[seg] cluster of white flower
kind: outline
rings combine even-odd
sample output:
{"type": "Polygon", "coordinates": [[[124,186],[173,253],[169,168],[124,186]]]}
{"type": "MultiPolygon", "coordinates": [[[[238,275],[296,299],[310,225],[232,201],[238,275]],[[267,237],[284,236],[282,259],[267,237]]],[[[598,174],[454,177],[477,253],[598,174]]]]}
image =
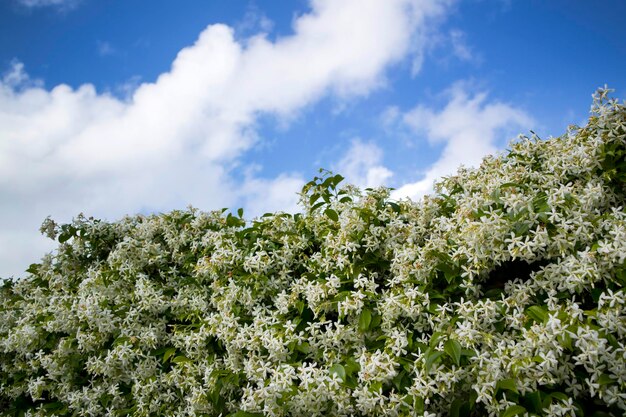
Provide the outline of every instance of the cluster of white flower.
{"type": "Polygon", "coordinates": [[[249,222],[223,211],[206,213],[191,209],[158,215],[128,217],[112,224],[82,217],[65,226],[46,220],[41,230],[61,243],[57,251],[30,267],[25,278],[5,282],[0,290],[0,415],[266,416],[464,416],[535,415],[539,416],[618,415],[626,412],[626,108],[599,89],[587,127],[571,127],[565,136],[548,140],[521,137],[506,154],[485,158],[479,170],[462,169],[436,186],[437,193],[418,202],[390,200],[388,189],[365,190],[338,186],[341,176],[326,173],[307,184],[302,192],[303,214],[271,214],[249,222]]]}

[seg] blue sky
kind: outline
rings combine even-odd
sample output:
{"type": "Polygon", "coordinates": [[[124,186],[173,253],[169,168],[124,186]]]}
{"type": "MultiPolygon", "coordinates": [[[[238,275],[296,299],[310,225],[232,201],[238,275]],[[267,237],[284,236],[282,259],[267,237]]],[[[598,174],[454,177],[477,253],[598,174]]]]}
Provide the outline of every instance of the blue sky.
{"type": "Polygon", "coordinates": [[[484,155],[504,150],[509,139],[532,130],[544,137],[561,135],[568,124],[585,122],[594,89],[608,83],[619,99],[626,95],[626,29],[621,20],[626,14],[625,1],[418,0],[202,1],[3,0],[0,4],[0,276],[17,276],[53,246],[37,232],[46,215],[64,223],[79,213],[115,221],[126,214],[161,212],[190,205],[206,210],[244,206],[249,217],[276,210],[296,211],[297,190],[322,167],[344,174],[349,182],[362,186],[386,185],[396,188],[394,197],[416,199],[431,191],[434,179],[454,172],[458,165],[477,166],[484,155]]]}

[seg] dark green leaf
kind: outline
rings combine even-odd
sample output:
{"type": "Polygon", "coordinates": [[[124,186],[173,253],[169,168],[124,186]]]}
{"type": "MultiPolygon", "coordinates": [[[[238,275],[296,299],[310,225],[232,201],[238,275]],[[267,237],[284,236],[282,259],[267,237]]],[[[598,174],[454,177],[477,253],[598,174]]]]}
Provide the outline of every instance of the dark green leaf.
{"type": "Polygon", "coordinates": [[[523,184],[512,182],[508,182],[500,185],[500,189],[511,187],[515,188],[519,188],[523,190],[528,190],[529,187],[523,184]]]}
{"type": "Polygon", "coordinates": [[[344,177],[339,174],[334,175],[336,176],[330,177],[332,178],[332,182],[335,188],[342,180],[343,182],[344,178],[344,177]]]}
{"type": "Polygon", "coordinates": [[[372,319],[372,314],[370,310],[368,309],[363,309],[360,315],[359,320],[359,328],[361,331],[365,331],[369,329],[372,319]]]}
{"type": "Polygon", "coordinates": [[[440,339],[445,335],[443,332],[434,332],[431,336],[429,346],[434,349],[438,344],[440,339]]]}
{"type": "Polygon", "coordinates": [[[242,412],[241,410],[234,413],[228,415],[228,417],[263,417],[263,414],[261,413],[254,413],[243,411],[242,412]]]}
{"type": "Polygon", "coordinates": [[[229,227],[231,227],[239,225],[239,220],[230,213],[227,216],[226,221],[226,225],[229,227]]]}
{"type": "Polygon", "coordinates": [[[374,393],[382,391],[383,385],[381,381],[376,381],[372,383],[371,384],[368,388],[369,391],[374,393]]]}
{"type": "Polygon", "coordinates": [[[334,296],[333,301],[342,301],[348,298],[352,293],[352,291],[342,291],[340,292],[334,296]]]}
{"type": "Polygon", "coordinates": [[[452,402],[449,413],[449,417],[460,417],[460,409],[462,402],[461,404],[460,400],[457,399],[452,402]]]}
{"type": "Polygon", "coordinates": [[[296,302],[295,305],[300,315],[302,315],[303,312],[305,307],[305,302],[301,300],[300,300],[296,302]]]}
{"type": "Polygon", "coordinates": [[[535,197],[532,202],[534,210],[538,213],[545,212],[549,212],[551,209],[547,202],[548,198],[547,194],[544,192],[539,192],[535,197]]]}
{"type": "Polygon", "coordinates": [[[465,356],[469,358],[476,356],[476,352],[474,350],[468,349],[462,349],[461,354],[461,356],[465,356]]]}
{"type": "Polygon", "coordinates": [[[346,379],[346,371],[342,365],[340,364],[334,364],[329,370],[330,373],[336,375],[341,381],[345,381],[346,379]]]}
{"type": "Polygon", "coordinates": [[[458,341],[450,339],[444,345],[444,350],[447,355],[452,359],[454,363],[458,366],[460,365],[460,360],[461,356],[462,348],[458,341]]]}
{"type": "Polygon", "coordinates": [[[43,405],[43,409],[48,410],[58,410],[62,408],[64,408],[64,403],[56,401],[57,402],[48,403],[43,405]]]}
{"type": "Polygon", "coordinates": [[[527,315],[537,322],[539,323],[543,323],[547,322],[548,318],[548,313],[543,307],[535,305],[530,307],[526,310],[527,315]]]}
{"type": "Polygon", "coordinates": [[[322,202],[319,202],[317,203],[311,207],[311,211],[315,211],[318,208],[324,205],[326,203],[322,202]]]}
{"type": "Polygon", "coordinates": [[[516,236],[522,236],[526,234],[530,229],[530,224],[526,222],[517,222],[513,224],[513,232],[514,232],[516,236]]]}
{"type": "Polygon", "coordinates": [[[560,392],[553,392],[549,394],[550,397],[555,398],[561,401],[566,402],[568,401],[570,397],[564,393],[560,392]]]}
{"type": "Polygon", "coordinates": [[[58,238],[59,243],[64,243],[69,240],[72,236],[72,235],[66,232],[62,233],[61,233],[58,238]]]}
{"type": "Polygon", "coordinates": [[[615,382],[617,381],[609,376],[610,375],[605,374],[601,374],[597,381],[599,385],[605,385],[610,384],[615,382]]]}
{"type": "Polygon", "coordinates": [[[117,338],[116,338],[114,342],[113,341],[113,346],[117,346],[122,345],[128,342],[130,342],[130,338],[129,337],[121,336],[117,338]]]}
{"type": "Polygon", "coordinates": [[[176,348],[172,347],[167,349],[166,349],[164,353],[162,363],[163,363],[167,362],[170,357],[176,353],[176,348]]]}
{"type": "Polygon", "coordinates": [[[443,351],[438,351],[429,349],[426,354],[425,367],[426,373],[430,372],[432,365],[436,363],[444,353],[443,351]]]}
{"type": "Polygon", "coordinates": [[[193,362],[192,360],[182,355],[180,355],[175,357],[172,360],[172,362],[177,364],[193,362]]]}
{"type": "Polygon", "coordinates": [[[392,202],[388,202],[392,209],[395,213],[400,213],[401,211],[401,210],[400,206],[396,203],[392,202]]]}
{"type": "Polygon", "coordinates": [[[614,414],[612,414],[602,411],[594,411],[591,417],[614,417],[614,414]]]}
{"type": "Polygon", "coordinates": [[[449,416],[452,417],[469,417],[470,413],[470,406],[468,402],[457,397],[451,404],[449,416]]]}
{"type": "Polygon", "coordinates": [[[357,372],[361,369],[359,364],[353,357],[349,357],[346,361],[344,368],[347,374],[347,375],[351,375],[357,372]]]}
{"type": "Polygon", "coordinates": [[[532,411],[536,413],[540,413],[543,408],[542,403],[541,392],[539,391],[535,391],[530,393],[525,396],[532,407],[532,411]]]}
{"type": "Polygon", "coordinates": [[[310,350],[310,346],[308,342],[302,342],[302,343],[297,345],[295,348],[296,351],[306,354],[308,354],[310,350]]]}
{"type": "Polygon", "coordinates": [[[497,382],[496,386],[496,390],[507,390],[511,391],[515,393],[519,393],[517,389],[517,387],[516,383],[514,379],[505,379],[497,382]]]}
{"type": "Polygon", "coordinates": [[[309,205],[311,205],[320,198],[320,195],[316,193],[314,194],[312,194],[309,198],[309,205]]]}
{"type": "Polygon", "coordinates": [[[514,405],[509,407],[499,416],[502,417],[510,417],[522,414],[526,412],[527,410],[523,407],[519,405],[514,405]]]}
{"type": "Polygon", "coordinates": [[[338,221],[338,217],[339,219],[337,212],[332,209],[328,208],[330,209],[326,209],[324,212],[328,218],[329,216],[329,218],[334,221],[338,221]]]}

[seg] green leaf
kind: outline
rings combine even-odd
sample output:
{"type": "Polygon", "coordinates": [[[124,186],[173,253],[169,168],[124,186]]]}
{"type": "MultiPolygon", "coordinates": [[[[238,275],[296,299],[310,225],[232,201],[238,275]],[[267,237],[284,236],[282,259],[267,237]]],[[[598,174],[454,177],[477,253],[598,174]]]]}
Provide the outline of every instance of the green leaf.
{"type": "Polygon", "coordinates": [[[495,188],[491,193],[490,196],[494,201],[495,202],[499,204],[502,204],[500,189],[499,188],[495,188]]]}
{"type": "Polygon", "coordinates": [[[320,195],[318,194],[312,194],[309,198],[309,205],[311,205],[320,198],[320,195]]]}
{"type": "Polygon", "coordinates": [[[333,299],[333,301],[342,301],[348,298],[352,293],[352,291],[348,290],[346,291],[342,291],[335,295],[335,296],[333,299]]]}
{"type": "Polygon", "coordinates": [[[617,381],[609,376],[610,375],[605,374],[601,374],[597,381],[599,385],[605,385],[610,384],[615,382],[617,381]]]}
{"type": "Polygon", "coordinates": [[[310,350],[310,346],[308,342],[302,342],[302,343],[295,346],[295,350],[304,354],[308,354],[310,350]]]}
{"type": "Polygon", "coordinates": [[[526,412],[527,410],[522,406],[518,405],[514,405],[509,407],[499,416],[502,417],[510,417],[522,414],[526,412]]]}
{"type": "Polygon", "coordinates": [[[449,417],[469,417],[470,413],[470,406],[468,402],[457,397],[452,403],[450,408],[449,417]]]}
{"type": "Polygon", "coordinates": [[[330,178],[332,178],[332,183],[334,187],[333,188],[337,186],[340,182],[344,180],[344,178],[342,175],[338,174],[337,174],[330,178]]]}
{"type": "Polygon", "coordinates": [[[382,316],[377,314],[375,314],[372,316],[372,320],[370,325],[370,329],[375,329],[379,327],[382,321],[382,316]]]}
{"type": "Polygon", "coordinates": [[[336,375],[341,381],[345,381],[346,379],[346,371],[344,367],[340,364],[334,364],[329,370],[330,373],[336,375]]]}
{"type": "Polygon", "coordinates": [[[368,388],[369,391],[373,393],[381,392],[383,387],[383,385],[381,381],[376,381],[372,383],[371,383],[369,387],[368,388]]]}
{"type": "Polygon", "coordinates": [[[242,220],[234,216],[230,213],[228,213],[226,220],[226,224],[228,227],[232,227],[241,226],[242,224],[242,220]]]}
{"type": "Polygon", "coordinates": [[[471,349],[462,349],[461,354],[461,356],[465,356],[469,358],[476,356],[476,351],[475,351],[471,349]]]}
{"type": "Polygon", "coordinates": [[[315,211],[318,208],[324,205],[326,203],[322,202],[318,202],[320,203],[317,203],[311,207],[311,211],[315,211]]]}
{"type": "Polygon", "coordinates": [[[400,213],[401,211],[401,210],[400,206],[396,203],[392,202],[388,202],[389,205],[395,213],[400,213]]]}
{"type": "Polygon", "coordinates": [[[530,307],[526,310],[527,315],[537,322],[539,323],[543,323],[547,322],[548,318],[548,313],[543,307],[535,305],[530,307]]]}
{"type": "Polygon", "coordinates": [[[43,409],[48,410],[58,410],[64,408],[64,403],[57,401],[56,402],[48,403],[43,405],[43,409]]]}
{"type": "Polygon", "coordinates": [[[32,263],[25,272],[31,273],[32,274],[36,274],[38,270],[41,265],[36,263],[32,263]]]}
{"type": "Polygon", "coordinates": [[[532,406],[532,411],[536,413],[540,413],[543,408],[542,402],[541,393],[540,391],[535,391],[531,393],[530,393],[525,396],[528,400],[528,401],[532,406]]]}
{"type": "Polygon", "coordinates": [[[361,368],[359,364],[354,357],[350,357],[345,361],[345,364],[344,368],[346,372],[347,377],[349,378],[360,371],[361,368]]]}
{"type": "Polygon", "coordinates": [[[437,269],[443,272],[445,278],[449,285],[458,275],[458,270],[454,267],[449,265],[449,264],[442,262],[437,265],[437,269]]]}
{"type": "Polygon", "coordinates": [[[553,392],[549,394],[549,397],[557,399],[563,402],[567,402],[568,401],[570,397],[564,393],[560,392],[553,392]]]}
{"type": "Polygon", "coordinates": [[[434,332],[431,336],[429,344],[430,348],[434,348],[433,349],[438,345],[439,341],[444,335],[444,333],[442,332],[434,332]]]}
{"type": "Polygon", "coordinates": [[[528,190],[529,187],[523,184],[512,182],[508,182],[500,185],[500,189],[506,188],[509,187],[519,188],[523,190],[528,190]]]}
{"type": "Polygon", "coordinates": [[[516,383],[514,379],[505,379],[497,382],[496,386],[496,390],[508,390],[513,392],[517,394],[519,394],[516,383]]]}
{"type": "Polygon", "coordinates": [[[338,221],[338,217],[339,219],[337,212],[332,209],[329,208],[324,211],[325,215],[334,221],[338,221]]]}
{"type": "Polygon", "coordinates": [[[176,353],[176,348],[172,347],[166,350],[163,356],[163,358],[162,363],[163,363],[167,362],[170,357],[176,353]]]}
{"type": "Polygon", "coordinates": [[[530,224],[526,222],[517,222],[513,224],[513,232],[514,232],[516,236],[522,236],[526,234],[530,229],[530,224]]]}
{"type": "Polygon", "coordinates": [[[369,329],[372,319],[372,314],[370,310],[368,309],[363,309],[360,315],[359,320],[359,328],[361,331],[365,331],[369,329]]]}
{"type": "Polygon", "coordinates": [[[610,414],[603,411],[596,411],[590,416],[593,417],[614,417],[614,414],[610,414]]]}
{"type": "Polygon", "coordinates": [[[425,402],[423,397],[414,397],[414,404],[415,410],[417,413],[418,414],[424,414],[424,412],[425,402]]]}
{"type": "Polygon", "coordinates": [[[438,351],[429,349],[426,354],[425,367],[426,372],[429,373],[432,366],[432,365],[436,363],[444,353],[443,351],[438,351]]]}
{"type": "Polygon", "coordinates": [[[547,204],[548,198],[548,197],[546,193],[542,191],[538,193],[532,201],[533,207],[536,213],[547,212],[549,212],[551,209],[548,203],[547,204]]]}
{"type": "Polygon", "coordinates": [[[130,342],[130,337],[121,336],[117,338],[116,338],[114,342],[113,341],[113,346],[117,346],[122,345],[128,342],[130,342]]]}
{"type": "Polygon", "coordinates": [[[570,335],[567,330],[560,335],[560,336],[559,340],[562,346],[566,349],[570,351],[572,351],[573,350],[572,339],[571,335],[570,335]]]}
{"type": "Polygon", "coordinates": [[[296,308],[298,311],[301,316],[303,312],[305,307],[305,302],[301,300],[300,300],[295,303],[296,308]]]}
{"type": "Polygon", "coordinates": [[[69,240],[72,236],[72,235],[66,232],[65,233],[61,233],[58,238],[59,243],[64,243],[69,240]]]}
{"type": "Polygon", "coordinates": [[[243,216],[244,210],[243,208],[239,208],[237,212],[238,212],[238,215],[241,219],[243,216]]]}
{"type": "Polygon", "coordinates": [[[192,360],[182,355],[178,355],[180,356],[176,356],[173,360],[172,358],[172,362],[177,364],[193,362],[192,360]]]}
{"type": "Polygon", "coordinates": [[[447,355],[452,359],[454,363],[458,366],[460,365],[460,360],[461,356],[462,348],[458,341],[450,339],[450,340],[446,341],[444,345],[444,350],[447,355]]]}
{"type": "Polygon", "coordinates": [[[228,417],[263,417],[263,414],[261,413],[254,413],[243,411],[242,412],[241,410],[234,413],[228,415],[228,417]]]}

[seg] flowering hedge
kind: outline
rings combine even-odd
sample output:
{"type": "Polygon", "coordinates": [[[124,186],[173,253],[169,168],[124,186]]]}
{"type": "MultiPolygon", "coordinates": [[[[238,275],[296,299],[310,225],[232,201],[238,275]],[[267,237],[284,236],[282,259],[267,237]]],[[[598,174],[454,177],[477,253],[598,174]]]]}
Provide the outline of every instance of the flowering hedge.
{"type": "Polygon", "coordinates": [[[41,230],[60,243],[56,252],[31,265],[25,278],[4,282],[0,295],[0,409],[4,415],[267,416],[409,416],[620,415],[626,412],[626,210],[626,108],[599,89],[588,124],[555,139],[519,138],[506,154],[486,158],[478,170],[463,169],[436,185],[436,193],[418,202],[390,200],[387,188],[361,190],[340,184],[342,177],[325,172],[303,187],[301,214],[274,213],[249,222],[225,211],[205,213],[193,209],[149,216],[139,215],[111,223],[80,217],[62,226],[47,219],[41,230]]]}

